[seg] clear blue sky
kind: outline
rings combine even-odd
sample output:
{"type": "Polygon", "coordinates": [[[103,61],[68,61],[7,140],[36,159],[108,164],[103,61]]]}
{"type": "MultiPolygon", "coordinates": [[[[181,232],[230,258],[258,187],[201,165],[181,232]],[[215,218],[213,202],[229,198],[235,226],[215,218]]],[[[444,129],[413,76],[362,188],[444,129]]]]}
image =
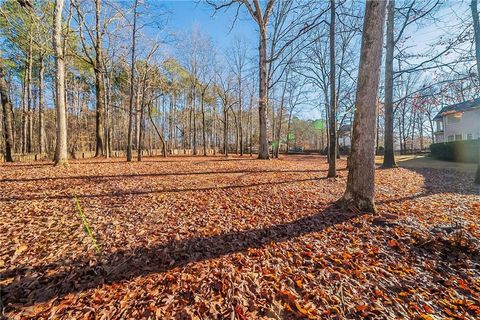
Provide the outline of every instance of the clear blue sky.
{"type": "Polygon", "coordinates": [[[252,46],[256,46],[256,31],[254,22],[246,16],[244,8],[241,8],[239,18],[232,27],[236,9],[233,7],[227,10],[222,10],[215,12],[215,10],[204,2],[186,1],[177,0],[179,1],[162,1],[162,6],[169,12],[168,17],[168,31],[175,33],[189,32],[195,24],[206,34],[211,37],[214,43],[220,49],[225,49],[229,47],[235,37],[240,37],[248,41],[252,46]]]}

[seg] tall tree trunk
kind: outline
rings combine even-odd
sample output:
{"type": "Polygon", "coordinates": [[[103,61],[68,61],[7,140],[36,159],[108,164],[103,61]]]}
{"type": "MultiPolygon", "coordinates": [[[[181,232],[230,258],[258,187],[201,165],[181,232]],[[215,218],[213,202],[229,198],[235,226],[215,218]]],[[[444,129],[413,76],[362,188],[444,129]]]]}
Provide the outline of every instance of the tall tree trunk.
{"type": "MultiPolygon", "coordinates": [[[[471,7],[473,23],[474,28],[475,46],[475,53],[477,69],[477,75],[480,85],[480,25],[478,13],[478,7],[477,0],[471,0],[471,7]]],[[[478,137],[478,162],[475,180],[474,180],[476,184],[480,184],[480,137],[478,137]]]]}
{"type": "Polygon", "coordinates": [[[22,154],[26,154],[28,151],[27,145],[28,143],[28,117],[27,113],[28,97],[27,91],[28,79],[28,64],[25,65],[24,74],[24,80],[22,84],[22,107],[21,120],[22,124],[21,131],[21,150],[22,154]]]}
{"type": "Polygon", "coordinates": [[[140,106],[139,127],[138,147],[137,148],[137,161],[142,161],[143,142],[145,137],[145,114],[144,116],[145,108],[145,103],[146,87],[146,83],[143,83],[142,97],[141,101],[140,106]]]}
{"type": "Polygon", "coordinates": [[[44,57],[42,53],[39,59],[39,116],[38,135],[39,153],[43,155],[46,151],[45,130],[44,109],[45,105],[44,100],[44,84],[45,64],[44,57]]]}
{"type": "Polygon", "coordinates": [[[12,152],[13,146],[13,126],[12,119],[13,121],[12,108],[11,103],[8,94],[8,88],[7,83],[5,78],[6,74],[5,70],[3,66],[3,61],[0,61],[0,95],[2,106],[4,135],[5,149],[5,162],[13,162],[12,152]]]}
{"type": "Polygon", "coordinates": [[[225,156],[228,156],[228,111],[227,106],[224,106],[223,115],[224,128],[223,137],[223,144],[224,152],[223,152],[225,156]]]}
{"type": "Polygon", "coordinates": [[[379,153],[379,145],[380,137],[379,139],[380,131],[379,129],[380,125],[380,119],[379,110],[377,109],[376,126],[376,148],[375,152],[377,156],[379,153]]]}
{"type": "Polygon", "coordinates": [[[131,64],[131,70],[130,89],[129,112],[128,122],[127,145],[127,161],[132,161],[132,138],[133,120],[134,98],[134,92],[135,70],[135,57],[136,35],[136,26],[137,14],[138,0],[135,0],[134,7],[134,17],[132,35],[132,41],[131,64]]]}
{"type": "Polygon", "coordinates": [[[202,121],[202,132],[203,144],[203,148],[204,156],[207,156],[207,147],[206,130],[205,111],[204,104],[204,100],[206,92],[206,87],[205,90],[202,90],[201,97],[201,103],[202,121]]]}
{"type": "Polygon", "coordinates": [[[141,100],[141,96],[140,92],[141,88],[140,85],[140,80],[138,80],[139,83],[138,83],[135,94],[135,101],[134,117],[135,121],[134,140],[134,147],[137,151],[139,149],[140,133],[140,110],[139,106],[141,106],[140,102],[141,100]]]}
{"type": "MultiPolygon", "coordinates": [[[[293,108],[292,108],[289,113],[287,125],[287,129],[286,146],[286,152],[287,156],[289,154],[290,144],[290,136],[291,136],[290,132],[291,126],[291,122],[293,110],[293,108]]],[[[323,148],[323,129],[322,131],[322,150],[323,148]]]]}
{"type": "Polygon", "coordinates": [[[96,29],[95,58],[95,64],[94,68],[95,76],[96,98],[96,148],[95,157],[103,156],[105,155],[104,144],[104,131],[105,127],[104,118],[104,92],[103,71],[103,67],[102,32],[100,26],[101,0],[95,0],[96,29]]]}
{"type": "Polygon", "coordinates": [[[174,103],[175,105],[174,98],[175,100],[174,94],[170,95],[170,99],[169,107],[170,105],[169,112],[169,119],[168,124],[169,122],[168,129],[169,127],[168,136],[168,141],[169,149],[171,150],[175,149],[174,142],[174,135],[175,131],[174,124],[174,103]]]}
{"type": "Polygon", "coordinates": [[[213,103],[212,108],[213,106],[213,117],[212,130],[213,148],[213,155],[216,155],[217,149],[217,116],[216,107],[216,103],[213,103]]]}
{"type": "Polygon", "coordinates": [[[336,134],[337,136],[336,121],[336,79],[335,81],[336,74],[336,70],[335,66],[336,62],[335,53],[335,25],[336,15],[335,4],[335,0],[330,0],[330,14],[330,28],[329,32],[330,46],[330,101],[329,134],[329,155],[328,159],[329,163],[329,167],[327,177],[336,177],[336,167],[337,141],[336,134]]]}
{"type": "Polygon", "coordinates": [[[193,110],[193,142],[192,140],[193,146],[193,155],[197,155],[197,137],[196,118],[196,85],[194,85],[193,88],[192,106],[193,110]]]}
{"type": "Polygon", "coordinates": [[[284,102],[284,98],[282,95],[282,100],[280,106],[279,118],[277,126],[276,137],[276,143],[274,152],[274,156],[275,158],[279,158],[279,154],[281,139],[282,120],[283,116],[284,102]]]}
{"type": "Polygon", "coordinates": [[[267,77],[267,44],[266,25],[261,26],[259,31],[260,35],[259,44],[259,142],[258,159],[269,159],[268,141],[267,132],[267,117],[266,113],[267,101],[267,92],[268,88],[267,77]]]}
{"type": "Polygon", "coordinates": [[[250,98],[249,115],[250,121],[249,140],[249,150],[250,156],[253,156],[253,95],[251,95],[250,98]]]}
{"type": "Polygon", "coordinates": [[[394,49],[395,45],[394,40],[394,24],[395,0],[388,0],[386,40],[385,72],[385,117],[384,140],[384,159],[382,167],[385,168],[392,168],[397,167],[394,154],[394,144],[393,137],[394,133],[393,126],[394,119],[393,102],[393,71],[394,49]]]}
{"type": "Polygon", "coordinates": [[[54,31],[53,36],[53,47],[55,54],[55,64],[56,68],[55,72],[56,118],[56,144],[55,157],[54,161],[56,166],[64,165],[68,165],[67,140],[66,104],[65,103],[65,65],[63,48],[62,43],[62,13],[64,4],[64,0],[56,0],[55,5],[53,27],[54,31]]]}
{"type": "Polygon", "coordinates": [[[243,136],[243,126],[242,124],[243,114],[242,110],[243,106],[242,94],[241,85],[241,80],[239,84],[240,87],[239,92],[240,90],[239,99],[239,113],[238,117],[239,123],[239,142],[240,156],[243,156],[244,151],[243,136]]]}
{"type": "Polygon", "coordinates": [[[30,34],[28,52],[27,75],[26,83],[27,89],[27,148],[26,152],[31,153],[33,152],[33,115],[32,106],[33,100],[32,89],[32,85],[33,55],[33,36],[30,34]]]}
{"type": "Polygon", "coordinates": [[[352,150],[349,163],[349,170],[345,194],[340,200],[340,204],[351,210],[363,212],[375,212],[374,196],[375,160],[375,131],[376,109],[382,52],[386,2],[382,1],[367,1],[365,11],[357,89],[355,116],[353,125],[352,144],[352,150]]]}
{"type": "Polygon", "coordinates": [[[112,125],[112,110],[111,77],[111,71],[104,77],[105,83],[105,107],[106,111],[105,128],[105,134],[106,132],[105,141],[105,155],[107,158],[111,157],[112,151],[112,134],[113,130],[112,125]]]}
{"type": "MultiPolygon", "coordinates": [[[[268,100],[270,105],[271,103],[271,112],[272,116],[271,121],[272,125],[272,129],[271,148],[271,152],[273,158],[274,156],[274,147],[276,139],[275,120],[275,105],[273,99],[272,100],[270,104],[270,100],[268,98],[268,93],[267,95],[267,102],[268,100]]],[[[274,91],[273,94],[274,96],[274,91]]]]}

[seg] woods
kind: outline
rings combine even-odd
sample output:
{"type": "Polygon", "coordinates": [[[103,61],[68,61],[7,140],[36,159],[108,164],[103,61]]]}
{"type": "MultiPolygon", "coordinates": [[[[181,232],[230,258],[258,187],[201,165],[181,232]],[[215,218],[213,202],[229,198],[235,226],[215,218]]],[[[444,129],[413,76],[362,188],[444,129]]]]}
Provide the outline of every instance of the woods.
{"type": "Polygon", "coordinates": [[[0,160],[0,211],[5,215],[0,224],[0,319],[454,319],[480,318],[480,224],[480,26],[477,0],[453,2],[433,0],[344,1],[284,0],[158,1],[64,0],[0,0],[0,160]]]}

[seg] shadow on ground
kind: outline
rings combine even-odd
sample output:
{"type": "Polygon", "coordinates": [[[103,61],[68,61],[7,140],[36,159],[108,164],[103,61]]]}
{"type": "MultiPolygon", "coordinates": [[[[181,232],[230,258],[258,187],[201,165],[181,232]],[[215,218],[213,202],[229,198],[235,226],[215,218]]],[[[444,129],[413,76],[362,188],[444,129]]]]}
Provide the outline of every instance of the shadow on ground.
{"type": "Polygon", "coordinates": [[[253,248],[260,248],[272,242],[276,243],[283,242],[311,233],[320,232],[326,228],[346,221],[357,216],[340,211],[334,207],[328,207],[323,211],[314,215],[305,217],[292,222],[258,229],[227,233],[206,237],[198,237],[181,240],[172,240],[166,243],[147,248],[139,248],[133,252],[118,252],[111,254],[100,255],[96,261],[106,261],[96,263],[92,265],[87,257],[72,261],[65,262],[59,261],[54,264],[18,268],[0,273],[0,279],[15,277],[13,282],[2,288],[5,305],[28,306],[55,298],[60,298],[70,293],[74,293],[97,287],[103,284],[113,283],[155,273],[159,273],[194,262],[217,258],[226,255],[243,252],[253,248]]]}
{"type": "MultiPolygon", "coordinates": [[[[453,169],[421,168],[407,167],[402,167],[405,169],[421,175],[424,179],[423,191],[422,192],[405,197],[401,197],[389,200],[378,201],[378,203],[386,203],[410,200],[437,194],[446,194],[450,193],[468,195],[480,195],[480,186],[474,184],[474,174],[470,171],[461,171],[453,169]]],[[[396,170],[398,169],[380,169],[381,171],[396,170]]],[[[401,181],[399,181],[399,186],[401,186],[401,181]]]]}

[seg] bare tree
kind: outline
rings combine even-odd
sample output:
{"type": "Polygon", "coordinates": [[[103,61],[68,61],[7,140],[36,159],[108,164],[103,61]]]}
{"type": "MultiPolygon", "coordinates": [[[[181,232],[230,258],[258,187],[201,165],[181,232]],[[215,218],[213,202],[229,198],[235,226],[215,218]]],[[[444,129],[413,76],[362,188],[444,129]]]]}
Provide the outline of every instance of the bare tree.
{"type": "Polygon", "coordinates": [[[127,161],[132,161],[132,157],[133,123],[134,96],[135,76],[135,47],[136,49],[137,18],[138,0],[135,0],[134,4],[133,13],[132,41],[131,58],[130,90],[129,103],[128,127],[127,140],[127,161]]]}
{"type": "Polygon", "coordinates": [[[230,6],[236,3],[240,6],[243,5],[256,23],[259,29],[259,52],[258,56],[259,70],[259,132],[259,142],[258,159],[269,159],[267,127],[267,118],[266,114],[268,90],[267,75],[267,29],[269,20],[275,0],[268,0],[263,9],[260,0],[245,0],[243,1],[230,1],[220,5],[212,3],[216,10],[230,6]]]}
{"type": "Polygon", "coordinates": [[[365,12],[360,61],[356,99],[356,107],[353,127],[352,142],[352,150],[349,163],[349,170],[345,194],[340,200],[340,204],[349,209],[359,211],[375,212],[374,195],[375,161],[375,133],[376,109],[383,41],[383,33],[385,18],[386,1],[367,1],[365,12]]]}
{"type": "Polygon", "coordinates": [[[385,153],[382,167],[387,168],[397,167],[394,155],[394,132],[393,128],[394,116],[394,104],[393,100],[394,92],[394,82],[395,76],[399,77],[404,73],[410,73],[424,69],[425,65],[434,61],[448,51],[449,47],[432,57],[404,70],[398,70],[394,72],[393,64],[394,60],[394,50],[402,39],[406,29],[411,25],[417,22],[431,13],[441,3],[437,0],[422,2],[413,0],[398,9],[398,13],[403,17],[398,26],[395,25],[396,15],[395,0],[389,0],[388,5],[388,15],[386,35],[385,77],[385,124],[384,143],[385,153]],[[395,35],[395,29],[399,29],[395,35]]]}
{"type": "Polygon", "coordinates": [[[83,48],[83,52],[86,57],[85,61],[90,64],[94,71],[95,79],[96,109],[96,118],[95,134],[96,142],[95,157],[106,155],[104,129],[105,129],[104,102],[104,90],[104,75],[103,38],[104,28],[101,27],[101,20],[102,0],[94,0],[95,6],[95,29],[91,28],[80,5],[79,5],[76,0],[72,2],[77,12],[79,28],[79,38],[83,48]],[[94,49],[95,55],[96,56],[92,57],[86,38],[84,34],[84,28],[94,49]]]}
{"type": "Polygon", "coordinates": [[[337,141],[337,113],[336,106],[337,102],[336,93],[336,73],[335,42],[335,18],[336,20],[335,0],[330,0],[330,24],[329,28],[330,50],[330,70],[329,74],[330,88],[330,116],[329,127],[330,125],[329,134],[329,155],[328,159],[329,165],[328,173],[327,177],[336,177],[336,161],[337,149],[336,145],[337,141]]]}
{"type": "Polygon", "coordinates": [[[67,125],[66,120],[65,87],[65,64],[62,37],[62,13],[64,4],[64,0],[56,0],[55,3],[53,27],[53,46],[55,54],[55,92],[56,114],[56,145],[54,162],[56,166],[68,165],[67,152],[67,125]]]}
{"type": "Polygon", "coordinates": [[[394,22],[395,0],[389,0],[387,10],[387,19],[386,42],[385,71],[385,102],[384,106],[385,114],[385,123],[384,146],[385,149],[383,165],[384,168],[391,168],[396,167],[396,164],[394,154],[393,129],[393,70],[394,48],[395,44],[394,37],[394,22]]]}

